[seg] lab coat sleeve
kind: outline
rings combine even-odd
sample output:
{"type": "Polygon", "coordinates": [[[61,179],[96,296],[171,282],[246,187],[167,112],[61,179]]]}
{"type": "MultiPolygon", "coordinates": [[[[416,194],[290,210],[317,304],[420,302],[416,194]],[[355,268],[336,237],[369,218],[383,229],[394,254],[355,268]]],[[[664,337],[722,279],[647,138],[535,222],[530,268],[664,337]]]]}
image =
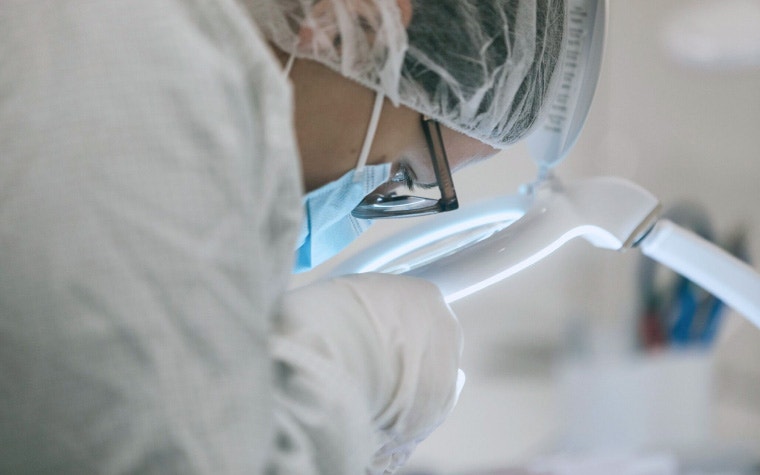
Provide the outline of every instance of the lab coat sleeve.
{"type": "Polygon", "coordinates": [[[299,214],[299,180],[287,85],[271,53],[233,0],[134,0],[123,2],[9,0],[0,5],[0,473],[111,474],[263,474],[271,456],[274,430],[269,341],[271,320],[288,279],[299,214]]]}
{"type": "Polygon", "coordinates": [[[449,379],[456,373],[459,337],[455,321],[431,285],[379,277],[358,277],[314,285],[281,298],[286,287],[299,213],[299,176],[287,83],[267,48],[233,0],[139,0],[120,2],[10,0],[0,10],[0,473],[251,473],[315,474],[358,474],[376,460],[389,466],[448,411],[452,398],[449,379]]]}
{"type": "Polygon", "coordinates": [[[456,402],[462,339],[459,324],[436,287],[425,281],[409,277],[368,274],[349,276],[317,283],[290,292],[285,299],[281,316],[275,326],[272,348],[276,366],[277,460],[278,473],[375,474],[391,473],[403,464],[415,446],[440,424],[456,402]]]}

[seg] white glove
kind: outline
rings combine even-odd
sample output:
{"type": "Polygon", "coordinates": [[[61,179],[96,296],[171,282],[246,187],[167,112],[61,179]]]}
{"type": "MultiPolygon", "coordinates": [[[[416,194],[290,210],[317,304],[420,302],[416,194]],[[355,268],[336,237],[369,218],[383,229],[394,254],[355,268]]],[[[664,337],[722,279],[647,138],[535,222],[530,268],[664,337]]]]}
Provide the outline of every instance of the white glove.
{"type": "MultiPolygon", "coordinates": [[[[392,473],[406,461],[412,450],[442,422],[454,406],[463,382],[463,374],[459,369],[462,341],[460,326],[437,288],[429,282],[416,278],[378,274],[364,274],[343,277],[310,285],[288,293],[284,303],[282,318],[275,330],[277,336],[273,348],[276,360],[287,360],[291,372],[297,373],[300,365],[308,375],[298,384],[286,383],[287,390],[311,394],[280,398],[314,406],[308,399],[336,401],[350,393],[367,409],[366,423],[371,425],[373,459],[365,462],[368,474],[392,473]],[[325,380],[314,384],[314,374],[322,372],[325,380]],[[319,392],[333,391],[332,398],[319,392]]],[[[329,428],[316,430],[311,422],[301,425],[323,437],[329,437],[329,428]]],[[[315,451],[337,445],[317,440],[315,451]]],[[[336,455],[315,453],[317,459],[335,459],[336,455]]],[[[332,421],[335,427],[351,427],[341,421],[332,421]]],[[[314,414],[299,407],[293,413],[314,414]]],[[[360,445],[363,441],[352,440],[348,443],[360,445]]],[[[344,452],[352,452],[352,447],[343,447],[344,452]]]]}

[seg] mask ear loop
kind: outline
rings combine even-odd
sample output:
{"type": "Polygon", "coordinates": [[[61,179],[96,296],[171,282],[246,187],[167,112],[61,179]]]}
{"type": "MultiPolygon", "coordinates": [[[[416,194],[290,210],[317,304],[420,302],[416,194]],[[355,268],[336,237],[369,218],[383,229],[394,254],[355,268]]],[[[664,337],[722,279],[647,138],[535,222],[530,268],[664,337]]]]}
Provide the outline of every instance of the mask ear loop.
{"type": "Polygon", "coordinates": [[[289,75],[292,69],[296,56],[296,52],[297,44],[296,42],[291,50],[290,54],[283,71],[286,78],[290,76],[289,75]]]}
{"type": "Polygon", "coordinates": [[[363,174],[379,121],[385,96],[383,93],[378,92],[376,94],[372,112],[362,148],[355,168],[354,183],[362,180],[363,174]]]}

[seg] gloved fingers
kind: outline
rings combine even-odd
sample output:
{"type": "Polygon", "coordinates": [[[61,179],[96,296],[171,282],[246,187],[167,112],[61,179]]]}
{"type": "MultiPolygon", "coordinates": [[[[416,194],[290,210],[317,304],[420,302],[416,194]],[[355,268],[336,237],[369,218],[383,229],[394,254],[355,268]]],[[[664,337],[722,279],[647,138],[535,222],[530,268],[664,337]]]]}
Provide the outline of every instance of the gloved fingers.
{"type": "Polygon", "coordinates": [[[404,464],[416,446],[444,421],[455,405],[464,383],[464,373],[459,369],[462,347],[461,327],[438,289],[427,281],[408,277],[367,274],[359,280],[352,279],[351,285],[375,321],[390,326],[395,331],[384,333],[384,347],[390,348],[389,353],[398,356],[395,386],[387,405],[377,414],[376,421],[381,443],[373,465],[376,473],[391,473],[404,464]],[[380,298],[385,301],[385,305],[374,304],[378,294],[364,294],[365,283],[378,290],[383,290],[380,298]],[[379,314],[375,313],[378,308],[383,311],[379,314]]]}
{"type": "Polygon", "coordinates": [[[404,445],[396,447],[394,451],[385,453],[385,452],[376,454],[372,465],[368,471],[368,475],[387,475],[395,473],[398,469],[404,466],[413,452],[417,448],[418,442],[411,442],[404,445]]]}
{"type": "Polygon", "coordinates": [[[366,397],[372,423],[376,430],[378,450],[374,467],[402,463],[415,446],[442,422],[454,406],[461,388],[462,377],[459,368],[463,339],[460,325],[435,284],[417,278],[379,274],[363,274],[347,276],[313,284],[290,293],[284,305],[285,315],[277,330],[281,336],[302,345],[311,346],[319,357],[332,362],[349,376],[366,397]]]}

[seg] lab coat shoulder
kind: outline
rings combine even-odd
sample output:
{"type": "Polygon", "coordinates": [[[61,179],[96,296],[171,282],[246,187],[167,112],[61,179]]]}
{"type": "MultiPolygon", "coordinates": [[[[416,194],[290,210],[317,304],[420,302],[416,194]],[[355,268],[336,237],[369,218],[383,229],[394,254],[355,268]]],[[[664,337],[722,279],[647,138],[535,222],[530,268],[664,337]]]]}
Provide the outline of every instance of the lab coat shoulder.
{"type": "Polygon", "coordinates": [[[292,251],[300,213],[300,185],[288,86],[255,27],[234,1],[150,0],[103,2],[75,0],[65,2],[11,1],[0,7],[0,340],[0,473],[261,473],[267,463],[274,432],[269,331],[291,268],[292,251]]]}

